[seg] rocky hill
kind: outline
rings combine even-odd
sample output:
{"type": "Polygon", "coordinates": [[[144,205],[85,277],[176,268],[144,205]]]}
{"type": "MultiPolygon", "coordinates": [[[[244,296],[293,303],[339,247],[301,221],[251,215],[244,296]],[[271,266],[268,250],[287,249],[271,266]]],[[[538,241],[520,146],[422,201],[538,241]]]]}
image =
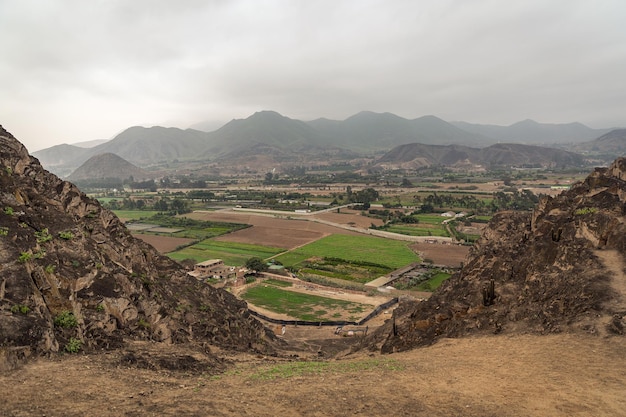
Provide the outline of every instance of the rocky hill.
{"type": "Polygon", "coordinates": [[[115,178],[121,180],[125,180],[132,177],[136,181],[150,179],[154,176],[146,171],[134,165],[122,158],[112,153],[105,153],[93,156],[68,176],[67,180],[74,182],[85,180],[104,179],[115,178]]]}
{"type": "Polygon", "coordinates": [[[479,241],[472,250],[462,270],[443,284],[426,302],[402,302],[391,319],[368,340],[369,346],[387,352],[399,351],[433,343],[439,338],[481,333],[535,333],[540,334],[577,331],[599,334],[623,334],[626,311],[626,191],[626,158],[620,158],[607,168],[598,168],[582,182],[556,197],[545,197],[532,213],[504,212],[495,216],[479,241]]]}
{"type": "Polygon", "coordinates": [[[114,214],[102,208],[97,201],[89,198],[69,182],[63,181],[43,169],[39,164],[12,135],[0,127],[0,279],[0,359],[7,357],[6,352],[13,352],[14,356],[55,352],[78,349],[89,351],[120,347],[127,338],[160,342],[211,345],[229,349],[271,352],[275,341],[262,325],[248,314],[246,304],[228,293],[203,284],[188,275],[179,264],[159,254],[150,246],[134,238],[114,214]]]}
{"type": "Polygon", "coordinates": [[[614,129],[594,140],[576,144],[570,147],[573,151],[585,154],[588,158],[597,160],[598,164],[608,164],[614,159],[616,155],[626,155],[626,129],[614,129]]]}

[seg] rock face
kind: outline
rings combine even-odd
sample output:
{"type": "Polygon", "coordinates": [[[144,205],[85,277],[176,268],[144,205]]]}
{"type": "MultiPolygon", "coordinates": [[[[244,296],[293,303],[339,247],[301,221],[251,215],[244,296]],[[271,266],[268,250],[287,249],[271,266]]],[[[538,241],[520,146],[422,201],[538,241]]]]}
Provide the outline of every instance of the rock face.
{"type": "Polygon", "coordinates": [[[582,331],[601,334],[623,334],[626,311],[626,278],[624,271],[626,256],[626,158],[619,158],[610,167],[596,169],[587,179],[558,196],[543,198],[533,213],[503,212],[495,216],[479,241],[472,250],[465,265],[460,272],[451,278],[426,301],[401,303],[390,320],[369,339],[369,347],[388,352],[399,351],[430,344],[442,337],[452,337],[478,333],[550,333],[566,331],[582,331]]]}
{"type": "Polygon", "coordinates": [[[102,208],[97,201],[89,198],[72,184],[61,180],[43,169],[40,165],[12,135],[0,128],[0,351],[21,350],[32,353],[46,353],[72,349],[79,344],[82,350],[109,349],[121,346],[125,338],[172,343],[198,342],[229,349],[272,352],[275,338],[255,319],[249,315],[246,304],[228,293],[200,283],[188,275],[177,263],[157,253],[152,247],[133,237],[113,213],[102,208]]]}

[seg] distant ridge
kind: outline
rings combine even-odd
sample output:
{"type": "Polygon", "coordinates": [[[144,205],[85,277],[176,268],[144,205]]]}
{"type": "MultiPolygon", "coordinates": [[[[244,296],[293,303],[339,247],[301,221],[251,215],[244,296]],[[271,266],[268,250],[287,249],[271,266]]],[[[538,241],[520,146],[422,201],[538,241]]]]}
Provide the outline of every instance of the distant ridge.
{"type": "Polygon", "coordinates": [[[547,168],[562,167],[574,167],[582,165],[584,161],[582,156],[574,153],[562,150],[531,145],[515,144],[495,144],[481,149],[457,145],[433,145],[414,143],[399,146],[391,150],[376,161],[376,166],[385,169],[417,169],[437,165],[442,165],[451,167],[480,168],[484,169],[500,167],[522,166],[547,168]]]}
{"type": "MultiPolygon", "coordinates": [[[[410,120],[390,113],[360,112],[342,121],[321,119],[304,122],[286,117],[274,111],[258,111],[245,119],[234,119],[213,132],[155,126],[150,128],[135,126],[125,130],[111,140],[91,148],[63,144],[33,153],[45,167],[58,175],[67,175],[91,157],[103,153],[113,153],[141,168],[193,162],[200,166],[215,163],[233,166],[246,164],[247,159],[263,155],[270,167],[280,163],[315,164],[328,162],[330,157],[352,159],[364,156],[379,155],[401,145],[416,143],[435,145],[451,145],[481,148],[497,143],[548,144],[570,143],[594,139],[609,131],[605,129],[592,129],[579,123],[561,124],[543,124],[527,120],[508,126],[478,125],[462,122],[449,123],[435,116],[429,115],[410,120]]],[[[256,168],[266,170],[266,166],[256,168]]]]}
{"type": "Polygon", "coordinates": [[[452,122],[453,125],[466,131],[475,133],[493,139],[504,142],[511,142],[529,144],[548,145],[562,143],[573,143],[591,140],[596,138],[608,132],[611,129],[593,129],[578,122],[563,124],[551,124],[539,123],[533,120],[527,119],[508,126],[489,125],[473,124],[465,122],[452,122]]]}

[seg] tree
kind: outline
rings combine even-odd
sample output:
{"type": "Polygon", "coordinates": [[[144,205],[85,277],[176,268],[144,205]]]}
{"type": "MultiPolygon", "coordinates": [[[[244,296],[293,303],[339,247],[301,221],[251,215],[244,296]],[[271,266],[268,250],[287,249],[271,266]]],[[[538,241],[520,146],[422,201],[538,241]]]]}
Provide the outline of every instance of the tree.
{"type": "Polygon", "coordinates": [[[263,272],[268,270],[268,266],[267,265],[261,258],[257,257],[252,257],[247,260],[245,266],[250,270],[258,272],[263,272]]]}

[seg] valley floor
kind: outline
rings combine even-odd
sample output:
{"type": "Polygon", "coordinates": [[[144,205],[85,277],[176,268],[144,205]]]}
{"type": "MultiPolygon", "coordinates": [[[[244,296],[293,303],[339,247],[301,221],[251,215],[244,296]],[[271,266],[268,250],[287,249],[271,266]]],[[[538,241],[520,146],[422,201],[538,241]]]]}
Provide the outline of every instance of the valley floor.
{"type": "MultiPolygon", "coordinates": [[[[541,336],[503,335],[444,340],[430,347],[386,356],[364,352],[330,360],[317,360],[314,352],[299,351],[299,359],[284,359],[241,354],[230,356],[227,372],[215,375],[186,371],[140,369],[122,364],[122,352],[88,355],[69,355],[56,359],[37,359],[18,369],[0,374],[0,409],[4,416],[275,416],[499,416],[626,416],[626,345],[623,338],[572,334],[541,336]],[[317,361],[312,363],[301,362],[305,358],[317,361]]],[[[305,333],[310,347],[314,344],[312,338],[335,338],[335,344],[344,343],[327,330],[303,329],[286,333],[294,345],[305,343],[305,333]]],[[[144,344],[143,349],[152,349],[156,354],[198,355],[187,348],[144,344]]]]}

